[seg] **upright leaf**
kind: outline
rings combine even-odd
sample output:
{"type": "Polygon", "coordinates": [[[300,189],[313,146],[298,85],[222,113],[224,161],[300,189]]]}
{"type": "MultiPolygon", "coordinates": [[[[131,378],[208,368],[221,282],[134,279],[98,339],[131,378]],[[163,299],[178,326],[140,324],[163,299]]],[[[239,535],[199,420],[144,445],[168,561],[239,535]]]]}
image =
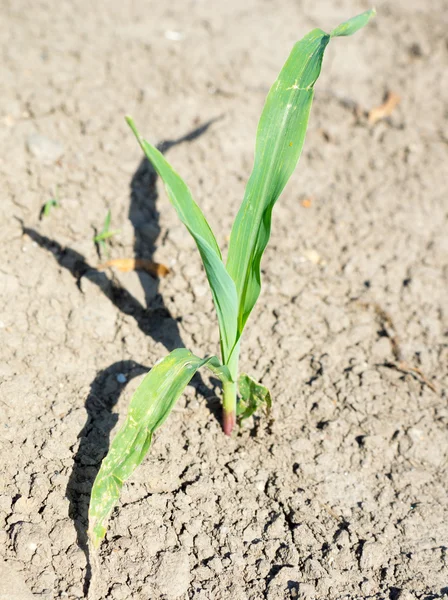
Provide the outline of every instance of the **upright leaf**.
{"type": "Polygon", "coordinates": [[[324,51],[332,36],[352,34],[367,22],[374,12],[369,11],[339,26],[330,35],[316,28],[296,44],[267,97],[257,131],[254,166],[246,188],[245,196],[232,228],[228,255],[227,268],[236,285],[239,309],[238,320],[238,334],[239,336],[261,291],[260,266],[262,256],[270,236],[272,209],[297,164],[302,150],[314,93],[314,85],[320,73],[324,51]]]}
{"type": "Polygon", "coordinates": [[[123,484],[142,461],[150,446],[153,433],[167,418],[175,403],[198,369],[206,364],[225,381],[229,374],[227,368],[222,366],[216,357],[201,359],[185,349],[176,349],[156,365],[145,377],[131,399],[126,421],[115,437],[96,477],[92,491],[89,512],[89,535],[94,547],[98,547],[106,532],[106,524],[112,510],[118,500],[123,484]]]}
{"type": "Polygon", "coordinates": [[[226,362],[236,341],[238,308],[236,290],[234,282],[228,273],[222,260],[221,252],[211,229],[199,207],[194,201],[188,188],[182,179],[172,168],[160,152],[140,136],[131,117],[126,118],[146,156],[163,181],[169,198],[176,210],[179,217],[195,240],[203,262],[206,273],[211,289],[218,317],[221,339],[222,359],[226,362]]]}

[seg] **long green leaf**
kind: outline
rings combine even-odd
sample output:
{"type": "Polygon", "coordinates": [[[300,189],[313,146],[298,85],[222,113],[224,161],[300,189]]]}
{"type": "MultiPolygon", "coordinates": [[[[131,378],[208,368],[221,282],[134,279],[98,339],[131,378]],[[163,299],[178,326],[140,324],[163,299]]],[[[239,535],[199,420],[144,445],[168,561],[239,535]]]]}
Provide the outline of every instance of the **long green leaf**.
{"type": "Polygon", "coordinates": [[[107,521],[113,508],[118,500],[123,484],[142,461],[150,446],[153,433],[167,418],[175,403],[198,369],[206,364],[225,382],[230,375],[227,368],[222,366],[216,357],[201,359],[185,349],[176,349],[153,367],[143,380],[132,397],[126,421],[115,437],[103,462],[93,485],[89,510],[89,535],[94,547],[98,547],[106,532],[107,521]]]}
{"type": "Polygon", "coordinates": [[[236,342],[238,305],[235,284],[228,273],[222,260],[221,252],[211,229],[199,207],[193,199],[190,191],[182,179],[172,168],[160,152],[140,136],[133,121],[130,117],[125,117],[146,156],[163,181],[169,198],[176,210],[179,217],[195,240],[202,259],[211,290],[217,312],[221,338],[221,347],[223,362],[226,362],[236,342]]]}
{"type": "Polygon", "coordinates": [[[316,28],[296,44],[267,97],[257,131],[254,166],[247,185],[244,199],[233,226],[230,239],[227,268],[236,285],[239,309],[238,320],[238,335],[240,335],[261,290],[260,265],[262,256],[270,236],[272,208],[296,166],[302,150],[314,93],[314,85],[320,73],[324,51],[331,37],[351,34],[367,23],[375,11],[369,11],[339,26],[330,35],[316,28]]]}

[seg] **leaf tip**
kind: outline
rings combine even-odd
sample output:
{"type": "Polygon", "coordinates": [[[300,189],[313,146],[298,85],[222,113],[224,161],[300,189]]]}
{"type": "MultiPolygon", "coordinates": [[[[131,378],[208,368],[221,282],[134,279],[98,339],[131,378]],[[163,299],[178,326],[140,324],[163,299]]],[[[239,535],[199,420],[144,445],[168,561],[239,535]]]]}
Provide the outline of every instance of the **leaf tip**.
{"type": "Polygon", "coordinates": [[[141,143],[141,139],[133,119],[130,115],[125,115],[125,120],[128,125],[132,131],[139,142],[140,143],[141,143]]]}
{"type": "Polygon", "coordinates": [[[100,520],[97,516],[89,515],[89,527],[87,533],[89,542],[92,547],[95,551],[99,549],[101,543],[104,539],[106,534],[106,527],[103,520],[100,520]]]}
{"type": "Polygon", "coordinates": [[[348,36],[356,33],[360,29],[364,27],[376,14],[376,10],[374,7],[344,22],[330,32],[330,37],[348,36]]]}

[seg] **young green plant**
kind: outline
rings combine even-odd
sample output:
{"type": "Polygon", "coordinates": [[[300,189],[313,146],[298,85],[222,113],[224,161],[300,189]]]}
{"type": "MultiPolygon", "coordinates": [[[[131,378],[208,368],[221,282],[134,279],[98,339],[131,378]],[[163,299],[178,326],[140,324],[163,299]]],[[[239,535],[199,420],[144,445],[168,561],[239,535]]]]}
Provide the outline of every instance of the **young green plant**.
{"type": "Polygon", "coordinates": [[[60,205],[59,198],[59,193],[58,186],[56,186],[56,189],[54,197],[50,198],[42,207],[40,213],[40,219],[44,218],[49,216],[52,209],[52,208],[61,206],[60,205]]]}
{"type": "Polygon", "coordinates": [[[143,380],[131,400],[126,421],[115,437],[93,485],[89,513],[89,535],[94,547],[98,546],[105,535],[107,520],[118,499],[123,483],[142,461],[150,446],[153,433],[166,419],[175,403],[198,369],[205,366],[221,379],[223,390],[223,429],[230,436],[238,416],[241,420],[251,415],[260,405],[270,409],[271,399],[268,390],[247,375],[238,372],[241,336],[261,289],[260,263],[270,235],[272,209],[298,162],[303,145],[314,92],[314,85],[320,73],[325,48],[333,37],[351,35],[366,24],[375,13],[372,9],[346,22],[328,34],[316,28],[296,44],[267,97],[257,131],[254,167],[248,182],[244,198],[231,231],[227,262],[224,262],[214,234],[183,180],[171,167],[160,152],[140,136],[132,119],[127,116],[127,121],[147,158],[163,181],[169,198],[179,217],[196,242],[210,286],[217,314],[220,336],[221,357],[200,358],[183,348],[175,350],[156,364],[143,380]],[[237,404],[237,390],[241,396],[237,404]]]}
{"type": "Polygon", "coordinates": [[[108,253],[107,242],[121,230],[110,230],[111,217],[111,213],[110,209],[109,209],[105,218],[102,231],[93,237],[93,241],[96,246],[107,254],[108,253]]]}

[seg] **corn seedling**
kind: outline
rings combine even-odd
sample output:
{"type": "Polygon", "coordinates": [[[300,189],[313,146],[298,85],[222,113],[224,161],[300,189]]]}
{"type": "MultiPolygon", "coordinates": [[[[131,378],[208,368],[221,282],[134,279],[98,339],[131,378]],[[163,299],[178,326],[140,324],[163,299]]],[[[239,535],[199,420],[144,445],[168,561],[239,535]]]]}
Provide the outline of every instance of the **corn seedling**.
{"type": "Polygon", "coordinates": [[[111,216],[111,212],[112,211],[108,210],[106,217],[104,221],[103,228],[101,232],[93,237],[93,241],[99,250],[104,251],[107,256],[107,252],[108,254],[107,241],[109,240],[121,230],[110,230],[111,216]]]}
{"type": "Polygon", "coordinates": [[[223,429],[229,436],[236,422],[250,416],[260,405],[270,409],[271,400],[269,390],[247,375],[238,373],[238,367],[241,337],[249,316],[259,296],[261,288],[260,262],[270,236],[272,209],[298,162],[304,142],[314,91],[314,85],[320,73],[325,48],[333,37],[351,35],[365,25],[374,14],[372,9],[340,25],[329,34],[316,28],[296,44],[267,97],[257,131],[254,167],[248,182],[244,198],[231,231],[227,262],[224,262],[214,234],[183,180],[171,167],[160,152],[140,136],[132,119],[127,116],[127,121],[147,158],[164,183],[169,199],[197,245],[211,289],[219,323],[221,357],[200,358],[183,348],[175,350],[156,364],[146,376],[131,399],[126,421],[114,439],[93,485],[89,513],[89,535],[94,547],[98,546],[105,535],[107,520],[118,499],[123,484],[142,461],[150,446],[153,433],[167,418],[175,403],[198,369],[206,366],[221,380],[223,388],[223,429]],[[240,396],[237,403],[237,388],[240,396]]]}

